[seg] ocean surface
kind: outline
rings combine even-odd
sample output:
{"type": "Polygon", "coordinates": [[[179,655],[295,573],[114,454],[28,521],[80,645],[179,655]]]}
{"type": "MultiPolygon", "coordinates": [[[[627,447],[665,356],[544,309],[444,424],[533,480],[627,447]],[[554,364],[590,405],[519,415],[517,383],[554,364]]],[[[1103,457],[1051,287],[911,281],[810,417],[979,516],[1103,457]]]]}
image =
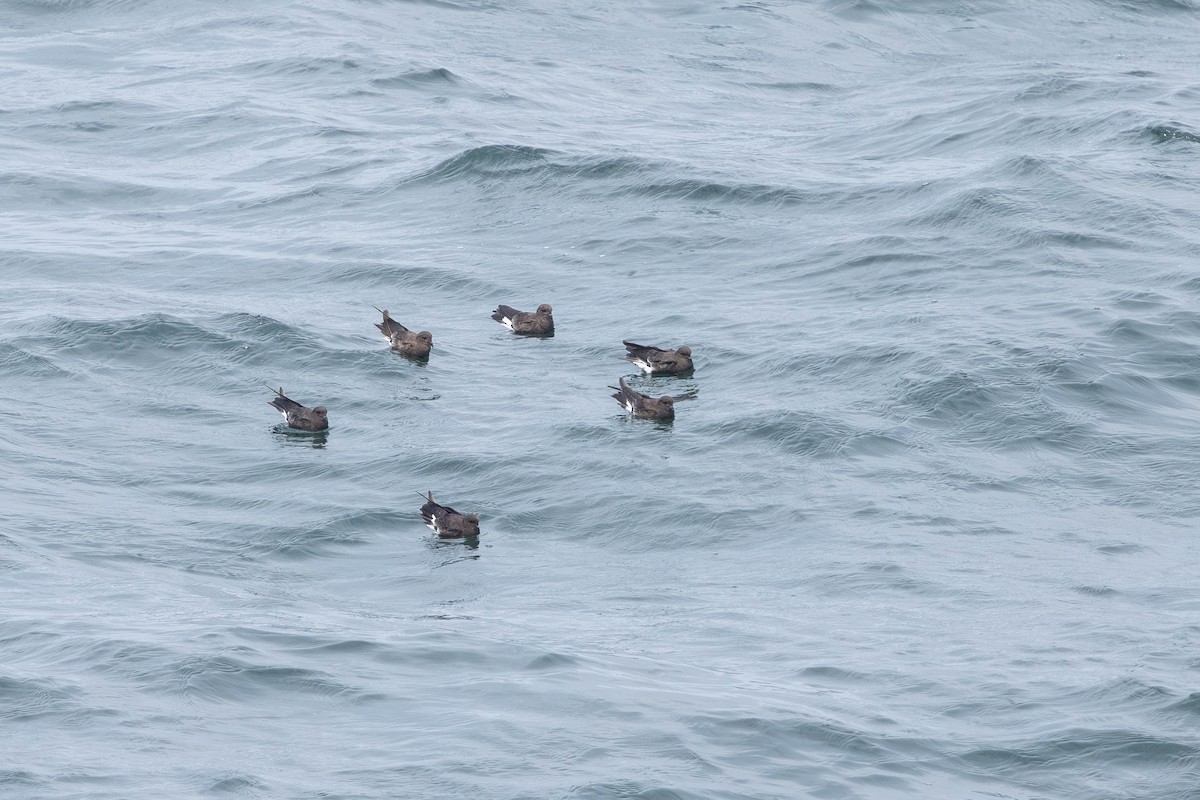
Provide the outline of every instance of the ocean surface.
{"type": "Polygon", "coordinates": [[[545,0],[4,0],[0,12],[0,791],[3,800],[212,798],[550,800],[942,800],[1195,800],[1200,794],[1200,9],[1196,0],[970,0],[749,2],[545,0]],[[479,542],[436,541],[417,513],[426,492],[483,520],[479,542]],[[648,378],[623,359],[622,340],[695,350],[693,375],[648,378]],[[641,391],[678,399],[674,424],[632,420],[609,395],[622,375],[641,391]],[[554,338],[518,338],[489,318],[496,305],[555,306],[554,338]],[[329,411],[331,430],[314,436],[281,429],[269,386],[329,411]],[[427,364],[389,351],[374,305],[435,339],[427,364]]]}

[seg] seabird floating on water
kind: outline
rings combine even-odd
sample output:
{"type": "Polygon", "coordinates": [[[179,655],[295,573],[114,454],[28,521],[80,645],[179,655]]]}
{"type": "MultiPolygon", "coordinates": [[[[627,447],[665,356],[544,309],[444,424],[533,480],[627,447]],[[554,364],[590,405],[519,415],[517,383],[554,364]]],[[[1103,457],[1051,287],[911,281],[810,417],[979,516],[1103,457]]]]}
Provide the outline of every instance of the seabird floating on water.
{"type": "Polygon", "coordinates": [[[392,349],[404,355],[414,358],[429,358],[432,346],[432,335],[429,331],[413,332],[392,318],[388,310],[375,308],[383,314],[383,322],[374,324],[389,341],[392,349]]]}
{"type": "Polygon", "coordinates": [[[282,413],[288,427],[308,431],[318,431],[327,429],[329,425],[327,415],[327,409],[323,406],[318,406],[310,409],[284,395],[282,388],[277,391],[278,396],[267,402],[282,413]]]}
{"type": "Polygon", "coordinates": [[[639,393],[630,388],[623,377],[619,379],[619,387],[608,387],[618,390],[612,396],[635,417],[640,418],[667,421],[673,420],[675,415],[673,398],[669,396],[663,396],[657,399],[639,393]]]}
{"type": "Polygon", "coordinates": [[[628,341],[623,342],[628,351],[626,358],[649,374],[678,374],[692,370],[694,366],[691,356],[691,347],[682,346],[675,350],[664,349],[652,346],[639,345],[628,341]]]}
{"type": "Polygon", "coordinates": [[[517,334],[537,336],[546,336],[554,334],[554,323],[552,315],[552,308],[550,304],[540,304],[535,312],[523,312],[506,305],[500,305],[492,315],[493,320],[501,323],[517,334]]]}
{"type": "Polygon", "coordinates": [[[421,507],[420,512],[427,526],[431,528],[439,537],[445,539],[478,537],[479,533],[479,517],[475,514],[464,515],[452,508],[438,504],[430,491],[427,496],[427,502],[421,507]]]}

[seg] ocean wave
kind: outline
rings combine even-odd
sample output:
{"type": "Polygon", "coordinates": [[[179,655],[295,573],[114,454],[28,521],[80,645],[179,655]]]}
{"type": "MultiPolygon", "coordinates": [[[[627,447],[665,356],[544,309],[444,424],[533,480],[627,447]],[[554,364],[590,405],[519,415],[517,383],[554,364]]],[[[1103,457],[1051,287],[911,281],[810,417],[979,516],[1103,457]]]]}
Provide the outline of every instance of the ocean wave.
{"type": "Polygon", "coordinates": [[[0,786],[32,786],[41,784],[45,779],[41,776],[35,773],[24,770],[10,769],[0,769],[0,786]]]}
{"type": "Polygon", "coordinates": [[[339,681],[322,671],[280,664],[261,664],[226,654],[189,656],[171,666],[158,677],[171,691],[192,699],[216,703],[249,701],[267,694],[297,695],[309,698],[330,698],[351,696],[361,694],[361,690],[339,681]]]}
{"type": "Polygon", "coordinates": [[[1161,708],[1158,714],[1185,722],[1189,724],[1193,724],[1200,719],[1200,692],[1192,692],[1186,696],[1161,708]]]}
{"type": "Polygon", "coordinates": [[[9,725],[44,717],[79,718],[102,714],[103,710],[87,705],[84,691],[77,688],[61,685],[49,680],[21,679],[0,675],[0,717],[9,725]]]}
{"type": "Polygon", "coordinates": [[[689,177],[666,178],[662,176],[681,171],[681,165],[655,162],[640,158],[626,156],[616,157],[570,155],[552,150],[528,146],[495,144],[472,148],[442,161],[433,167],[406,178],[402,185],[453,182],[480,183],[519,179],[545,187],[567,188],[586,196],[592,185],[602,185],[603,196],[613,198],[621,196],[745,204],[749,203],[783,206],[811,200],[805,193],[791,188],[758,184],[729,182],[689,177]]]}
{"type": "MultiPolygon", "coordinates": [[[[592,782],[572,787],[569,793],[563,795],[563,800],[714,800],[719,796],[708,792],[693,792],[668,782],[645,779],[625,779],[619,780],[592,782]]],[[[727,800],[738,800],[739,796],[722,791],[720,796],[727,800]]]]}
{"type": "Polygon", "coordinates": [[[10,374],[15,375],[48,379],[71,377],[72,372],[56,364],[48,358],[32,353],[27,350],[10,344],[0,343],[0,367],[10,374]]]}
{"type": "MultiPolygon", "coordinates": [[[[74,100],[57,103],[43,108],[23,109],[20,115],[21,122],[14,121],[22,135],[31,138],[57,137],[61,132],[98,133],[123,133],[137,126],[145,126],[163,118],[170,111],[161,105],[133,100],[74,100]]],[[[75,136],[70,141],[81,142],[86,140],[75,136]]]]}
{"type": "Polygon", "coordinates": [[[58,317],[36,329],[30,339],[39,345],[53,350],[56,358],[77,370],[92,371],[120,366],[140,370],[156,369],[158,378],[172,380],[195,376],[204,361],[230,364],[245,360],[250,343],[223,334],[206,326],[165,313],[148,313],[129,318],[92,320],[75,317],[58,317]]]}
{"type": "Polygon", "coordinates": [[[312,527],[275,526],[258,530],[239,548],[240,554],[262,558],[279,558],[290,560],[326,557],[343,554],[352,547],[362,545],[382,534],[388,534],[403,529],[402,516],[410,516],[411,528],[421,524],[416,510],[419,500],[411,514],[404,515],[389,511],[365,511],[346,514],[312,527]]]}
{"type": "Polygon", "coordinates": [[[265,628],[236,627],[225,632],[231,637],[259,646],[332,665],[359,662],[364,659],[383,664],[399,665],[418,673],[449,666],[472,667],[491,667],[493,674],[568,671],[580,665],[581,659],[563,653],[520,644],[499,642],[450,631],[426,631],[393,635],[380,639],[349,639],[322,632],[286,632],[265,628]]]}
{"type": "Polygon", "coordinates": [[[10,5],[15,9],[29,13],[54,14],[62,14],[101,10],[106,11],[114,10],[119,11],[134,10],[149,4],[149,0],[17,0],[10,5]]]}
{"type": "MultiPolygon", "coordinates": [[[[1010,747],[986,747],[967,751],[960,757],[974,767],[995,774],[1013,777],[1032,775],[1040,771],[1058,771],[1063,760],[1070,760],[1076,764],[1093,764],[1099,770],[1118,768],[1153,769],[1158,768],[1174,769],[1184,773],[1194,769],[1199,751],[1194,744],[1132,730],[1101,730],[1076,728],[1053,735],[1027,740],[1010,747]]],[[[1162,797],[1177,796],[1169,792],[1162,797]]]]}
{"type": "Polygon", "coordinates": [[[787,797],[787,784],[815,787],[832,796],[856,796],[866,778],[893,791],[915,792],[918,784],[911,779],[920,774],[919,759],[930,754],[933,746],[918,739],[881,735],[848,723],[824,720],[815,715],[781,713],[777,715],[696,714],[686,720],[692,738],[706,744],[701,750],[714,765],[723,771],[753,770],[760,796],[787,797]]]}
{"type": "MultiPolygon", "coordinates": [[[[159,381],[237,382],[243,369],[259,369],[261,379],[274,383],[295,369],[291,366],[302,361],[319,370],[320,365],[345,365],[349,362],[372,364],[376,350],[364,347],[345,350],[332,345],[310,329],[269,317],[241,312],[189,319],[158,311],[131,317],[108,319],[86,319],[78,317],[58,317],[26,327],[26,335],[19,340],[26,346],[52,350],[60,370],[89,371],[113,368],[153,372],[159,381]]],[[[364,312],[364,337],[373,317],[364,312]]]]}
{"type": "Polygon", "coordinates": [[[1079,702],[1084,707],[1124,708],[1134,710],[1151,710],[1161,707],[1165,702],[1174,698],[1174,694],[1163,687],[1150,684],[1134,678],[1124,678],[1105,682],[1084,688],[1069,695],[1069,699],[1079,702]]]}
{"type": "Polygon", "coordinates": [[[416,256],[406,256],[402,263],[360,261],[348,259],[350,263],[334,265],[329,268],[329,277],[340,285],[353,285],[379,290],[381,307],[387,306],[399,316],[400,302],[407,291],[438,291],[452,296],[489,297],[497,294],[499,285],[485,275],[479,275],[457,267],[439,263],[429,263],[427,259],[416,256]]]}
{"type": "Polygon", "coordinates": [[[356,3],[367,5],[422,5],[454,11],[481,11],[506,10],[507,7],[495,3],[490,0],[352,0],[356,3]]]}
{"type": "Polygon", "coordinates": [[[44,172],[29,172],[12,171],[0,173],[0,187],[4,187],[8,194],[8,203],[28,210],[36,208],[55,209],[78,204],[90,204],[114,210],[144,209],[149,206],[167,206],[181,202],[187,194],[189,205],[195,198],[194,191],[173,190],[130,181],[123,181],[78,174],[55,174],[44,172]]]}
{"type": "Polygon", "coordinates": [[[739,204],[749,203],[776,206],[786,206],[800,203],[810,199],[803,193],[797,190],[758,184],[740,184],[684,178],[670,181],[642,183],[625,189],[627,194],[657,199],[672,199],[711,202],[718,201],[739,204]]]}
{"type": "Polygon", "coordinates": [[[492,144],[468,149],[440,162],[434,166],[405,179],[404,183],[441,182],[460,179],[482,179],[508,176],[553,169],[548,158],[554,151],[529,146],[492,144]]]}
{"type": "Polygon", "coordinates": [[[413,70],[385,78],[375,78],[370,81],[371,85],[380,88],[427,88],[432,85],[458,86],[464,83],[463,79],[445,67],[434,67],[421,70],[413,70]]]}
{"type": "MultiPolygon", "coordinates": [[[[257,796],[263,792],[269,792],[271,788],[268,783],[252,775],[238,772],[224,771],[218,776],[211,779],[210,783],[202,789],[206,793],[234,796],[257,796]]],[[[334,796],[331,796],[322,800],[334,800],[334,796]]]]}
{"type": "Polygon", "coordinates": [[[1147,0],[1143,2],[1139,0],[1090,0],[1100,6],[1119,8],[1138,16],[1142,16],[1157,13],[1194,13],[1200,10],[1200,4],[1193,0],[1147,0]]]}
{"type": "Polygon", "coordinates": [[[1158,143],[1175,142],[1200,143],[1200,134],[1192,131],[1182,126],[1174,124],[1160,124],[1150,126],[1144,129],[1144,135],[1153,141],[1158,143]]]}
{"type": "Polygon", "coordinates": [[[777,448],[782,451],[815,459],[823,459],[843,456],[857,440],[867,439],[866,443],[859,441],[857,446],[869,451],[888,442],[892,443],[884,449],[904,446],[886,434],[858,429],[846,423],[812,412],[785,410],[779,410],[742,416],[704,426],[702,434],[712,440],[728,444],[733,442],[760,443],[777,448]]]}
{"type": "Polygon", "coordinates": [[[363,69],[363,65],[354,59],[346,58],[296,56],[286,58],[255,61],[228,68],[237,74],[248,73],[270,76],[283,76],[290,77],[319,75],[337,75],[349,72],[354,73],[363,69]]]}
{"type": "Polygon", "coordinates": [[[55,317],[49,332],[58,338],[65,347],[78,346],[88,347],[100,339],[119,350],[128,345],[143,343],[153,347],[186,347],[207,343],[224,343],[225,339],[189,321],[162,312],[152,312],[126,318],[90,320],[78,317],[55,317]]]}
{"type": "Polygon", "coordinates": [[[936,597],[959,596],[959,591],[930,579],[919,576],[903,565],[895,562],[872,562],[844,566],[832,571],[816,570],[809,580],[809,584],[815,592],[832,596],[849,596],[871,593],[915,594],[921,596],[936,597]]]}
{"type": "Polygon", "coordinates": [[[783,81],[781,82],[749,82],[745,84],[750,87],[787,92],[809,92],[821,94],[832,94],[844,92],[843,87],[834,84],[828,83],[801,81],[783,81]]]}
{"type": "MultiPolygon", "coordinates": [[[[825,350],[805,352],[771,352],[756,355],[742,352],[731,352],[722,356],[723,359],[744,364],[747,376],[758,374],[781,380],[810,380],[821,377],[834,378],[845,384],[852,384],[859,380],[889,378],[914,367],[925,366],[930,360],[920,349],[904,344],[888,342],[881,344],[848,344],[832,353],[825,350]]],[[[828,274],[832,277],[850,270],[855,270],[887,264],[924,263],[920,258],[895,254],[852,259],[826,271],[808,273],[814,277],[828,274]]]]}

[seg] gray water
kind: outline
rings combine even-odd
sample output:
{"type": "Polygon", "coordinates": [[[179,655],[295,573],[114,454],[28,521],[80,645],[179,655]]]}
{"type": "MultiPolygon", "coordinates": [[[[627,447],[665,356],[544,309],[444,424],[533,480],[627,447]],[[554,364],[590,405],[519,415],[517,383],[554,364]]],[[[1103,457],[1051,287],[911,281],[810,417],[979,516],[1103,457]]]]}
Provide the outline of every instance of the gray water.
{"type": "Polygon", "coordinates": [[[0,798],[644,798],[648,799],[1200,798],[1200,581],[1197,577],[1200,445],[1200,7],[1192,0],[1024,2],[634,2],[8,0],[0,6],[0,483],[0,798]],[[435,541],[417,514],[423,492],[483,519],[479,544],[435,541]],[[621,359],[623,339],[696,351],[693,376],[646,378],[621,359]],[[679,399],[673,425],[628,419],[606,388],[624,374],[640,391],[679,399]],[[330,411],[331,431],[317,436],[281,431],[267,384],[330,411]],[[499,302],[527,309],[553,303],[558,335],[522,340],[488,318],[499,302]],[[389,352],[372,305],[435,337],[426,365],[389,352]]]}

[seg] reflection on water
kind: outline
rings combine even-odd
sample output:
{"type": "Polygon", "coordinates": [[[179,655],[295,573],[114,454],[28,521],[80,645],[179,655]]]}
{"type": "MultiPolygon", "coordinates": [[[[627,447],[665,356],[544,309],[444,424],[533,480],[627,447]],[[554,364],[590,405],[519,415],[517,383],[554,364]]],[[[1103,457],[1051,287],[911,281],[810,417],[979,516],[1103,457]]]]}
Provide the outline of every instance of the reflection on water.
{"type": "Polygon", "coordinates": [[[429,539],[430,551],[435,557],[433,567],[437,568],[464,561],[479,559],[479,537],[475,536],[462,539],[442,539],[435,536],[429,539]]]}
{"type": "Polygon", "coordinates": [[[424,368],[428,366],[430,356],[417,356],[404,353],[392,349],[391,354],[415,365],[424,368]]]}
{"type": "Polygon", "coordinates": [[[693,374],[694,370],[687,373],[682,373],[678,375],[658,375],[650,376],[643,373],[635,376],[626,376],[626,381],[630,387],[639,392],[656,399],[665,395],[670,395],[675,401],[696,399],[699,395],[699,383],[688,379],[693,374]]]}
{"type": "Polygon", "coordinates": [[[286,446],[310,447],[314,449],[324,449],[328,438],[329,430],[311,432],[293,429],[282,423],[272,427],[271,432],[279,437],[277,441],[286,446]]]}

